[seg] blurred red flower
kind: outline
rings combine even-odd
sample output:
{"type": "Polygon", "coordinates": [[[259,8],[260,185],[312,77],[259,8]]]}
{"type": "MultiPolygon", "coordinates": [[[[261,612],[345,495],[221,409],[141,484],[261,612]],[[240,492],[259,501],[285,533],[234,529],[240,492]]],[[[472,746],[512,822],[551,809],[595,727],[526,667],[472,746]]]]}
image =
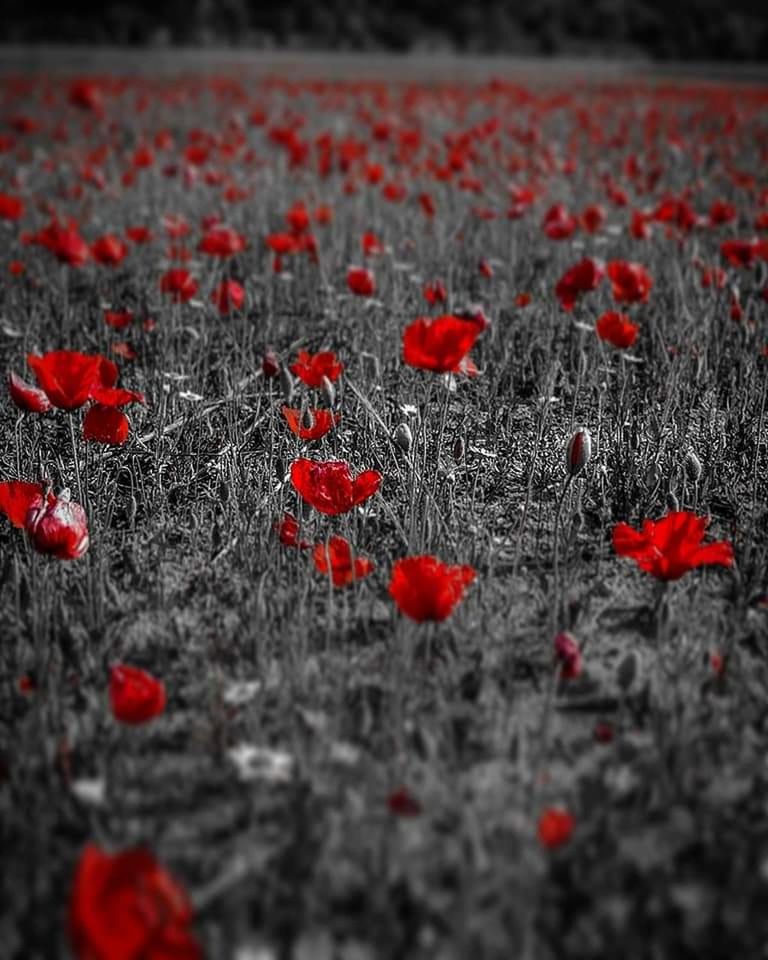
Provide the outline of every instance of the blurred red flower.
{"type": "Polygon", "coordinates": [[[348,463],[341,461],[313,461],[302,457],[292,463],[290,472],[292,485],[299,495],[319,512],[330,515],[337,515],[347,512],[362,503],[377,492],[381,484],[382,476],[378,471],[372,470],[364,471],[353,480],[348,463]]]}
{"type": "Polygon", "coordinates": [[[23,202],[20,198],[3,193],[0,193],[0,220],[5,220],[14,221],[18,220],[23,216],[24,208],[23,202]]]}
{"type": "Polygon", "coordinates": [[[606,311],[596,320],[596,331],[599,338],[609,343],[618,349],[625,349],[630,347],[635,343],[639,330],[639,326],[631,322],[629,316],[615,311],[606,311]]]}
{"type": "Polygon", "coordinates": [[[612,537],[613,546],[616,554],[632,558],[641,569],[659,579],[667,581],[676,580],[695,568],[706,565],[732,566],[734,559],[732,545],[724,540],[701,545],[709,518],[686,511],[672,511],[658,521],[644,520],[640,532],[622,522],[614,527],[612,537]]]}
{"type": "Polygon", "coordinates": [[[240,310],[245,300],[245,291],[241,284],[231,278],[223,281],[212,291],[210,298],[211,302],[217,307],[219,313],[223,316],[228,314],[233,310],[240,310]]]}
{"type": "Polygon", "coordinates": [[[192,910],[185,892],[148,850],[137,848],[110,855],[92,844],[84,848],[77,866],[71,890],[69,908],[69,935],[75,955],[79,960],[202,960],[202,951],[189,929],[192,918],[192,910]]]}
{"type": "Polygon", "coordinates": [[[105,310],[104,315],[105,324],[113,329],[124,329],[131,325],[134,319],[134,315],[132,311],[119,311],[105,310]]]}
{"type": "Polygon", "coordinates": [[[122,723],[129,725],[137,725],[145,723],[163,713],[166,703],[166,693],[164,684],[149,673],[139,668],[119,663],[110,669],[109,694],[112,712],[115,718],[122,723]]]}
{"type": "Polygon", "coordinates": [[[365,256],[375,256],[384,253],[384,247],[376,235],[371,232],[366,232],[362,234],[361,243],[362,251],[365,256]]]}
{"type": "Polygon", "coordinates": [[[554,648],[555,660],[559,667],[560,677],[564,679],[575,679],[582,673],[582,655],[578,643],[571,633],[567,631],[563,631],[554,638],[554,648]]]}
{"type": "Polygon", "coordinates": [[[88,409],[83,420],[82,429],[82,436],[84,440],[115,446],[123,445],[128,439],[130,428],[130,423],[126,415],[118,408],[95,403],[88,409]]]}
{"type": "Polygon", "coordinates": [[[475,580],[476,572],[472,567],[464,565],[449,565],[430,555],[419,555],[398,560],[393,567],[388,591],[401,612],[417,622],[446,620],[462,598],[467,586],[475,580]]]}
{"type": "Polygon", "coordinates": [[[332,351],[323,351],[313,355],[307,351],[301,350],[295,363],[291,365],[290,370],[309,387],[320,388],[324,377],[333,383],[337,380],[343,370],[343,365],[332,351]]]}
{"type": "Polygon", "coordinates": [[[545,233],[550,239],[559,240],[565,239],[571,236],[576,230],[578,226],[578,222],[576,218],[571,215],[563,204],[556,204],[549,208],[545,215],[542,226],[545,233]]]}
{"type": "Polygon", "coordinates": [[[356,295],[367,297],[373,296],[376,291],[375,279],[373,272],[365,268],[352,266],[348,269],[347,276],[347,284],[350,291],[356,295]]]}
{"type": "Polygon", "coordinates": [[[562,308],[568,312],[572,311],[580,294],[597,289],[606,272],[602,263],[592,258],[584,258],[565,272],[556,285],[555,292],[562,308]]]}
{"type": "Polygon", "coordinates": [[[563,845],[571,839],[575,825],[575,818],[567,811],[561,808],[548,808],[542,812],[538,821],[537,834],[539,841],[544,848],[554,849],[563,845]]]}
{"type": "Polygon", "coordinates": [[[424,317],[418,318],[403,331],[403,360],[407,365],[440,373],[459,371],[462,362],[482,331],[482,325],[476,321],[449,314],[432,318],[424,317]]]}
{"type": "Polygon", "coordinates": [[[402,786],[392,791],[387,798],[387,806],[390,813],[395,816],[402,817],[414,817],[420,815],[422,808],[420,803],[406,787],[402,786]]]}
{"type": "Polygon", "coordinates": [[[165,272],[161,278],[160,283],[161,292],[168,294],[175,303],[187,302],[194,297],[198,289],[198,283],[188,270],[181,268],[172,268],[165,272]]]}
{"type": "Polygon", "coordinates": [[[341,419],[340,414],[331,412],[321,409],[303,411],[283,405],[282,413],[291,431],[303,441],[312,441],[320,439],[326,435],[341,419]]]}
{"type": "MultiPolygon", "coordinates": [[[[24,529],[31,507],[42,504],[44,489],[42,484],[25,481],[12,480],[0,482],[0,513],[4,514],[13,526],[20,529],[24,529]]],[[[52,494],[48,499],[53,499],[52,494]]]]}
{"type": "Polygon", "coordinates": [[[45,413],[52,409],[52,404],[43,390],[28,383],[11,371],[8,375],[9,394],[14,404],[21,410],[26,412],[45,413]]]}
{"type": "Polygon", "coordinates": [[[443,304],[447,301],[447,292],[444,284],[440,280],[435,282],[426,284],[423,289],[423,294],[424,298],[430,305],[443,304]]]}
{"type": "Polygon", "coordinates": [[[281,521],[275,524],[280,541],[285,546],[301,549],[305,549],[309,548],[311,544],[307,541],[299,538],[300,525],[293,515],[286,513],[281,521]]]}
{"type": "Polygon", "coordinates": [[[343,537],[336,535],[330,538],[327,544],[323,543],[317,544],[313,551],[313,559],[316,569],[323,574],[331,574],[332,582],[335,587],[343,587],[356,580],[366,578],[374,569],[374,564],[370,559],[353,555],[349,542],[343,537]]]}
{"type": "Polygon", "coordinates": [[[209,255],[224,258],[229,257],[245,249],[247,245],[246,238],[232,228],[217,226],[207,231],[200,242],[198,250],[209,255]]]}
{"type": "Polygon", "coordinates": [[[653,279],[641,264],[620,260],[608,262],[607,273],[612,285],[612,292],[615,301],[622,303],[647,302],[650,291],[653,286],[653,279]]]}
{"type": "Polygon", "coordinates": [[[127,245],[119,238],[113,235],[106,235],[97,239],[91,246],[91,253],[94,259],[100,264],[110,266],[116,266],[120,264],[127,254],[128,250],[127,245]]]}

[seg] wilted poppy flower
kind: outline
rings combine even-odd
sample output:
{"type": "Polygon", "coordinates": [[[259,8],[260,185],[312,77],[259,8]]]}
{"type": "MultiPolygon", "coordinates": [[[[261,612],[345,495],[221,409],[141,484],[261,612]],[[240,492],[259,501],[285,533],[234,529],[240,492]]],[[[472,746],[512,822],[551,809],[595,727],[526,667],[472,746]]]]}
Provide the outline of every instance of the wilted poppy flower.
{"type": "Polygon", "coordinates": [[[323,409],[307,410],[303,413],[298,409],[282,406],[282,413],[292,432],[302,440],[307,441],[312,441],[320,439],[325,436],[340,419],[340,413],[331,413],[323,409]]]}
{"type": "Polygon", "coordinates": [[[364,471],[353,480],[348,463],[341,461],[317,461],[301,458],[292,463],[290,472],[292,485],[299,495],[319,512],[330,515],[335,515],[345,513],[362,503],[378,491],[382,478],[381,474],[374,470],[364,471]]]}
{"type": "Polygon", "coordinates": [[[198,250],[209,255],[224,258],[229,257],[244,250],[247,245],[246,238],[232,228],[217,226],[207,231],[200,242],[198,250]]]}
{"type": "Polygon", "coordinates": [[[169,294],[174,302],[187,302],[196,294],[198,287],[197,280],[184,268],[172,268],[162,275],[160,282],[160,288],[163,293],[169,294]]]}
{"type": "Polygon", "coordinates": [[[26,412],[45,413],[52,409],[52,404],[43,390],[35,387],[19,377],[13,372],[9,372],[8,379],[9,394],[14,404],[21,410],[26,412]]]}
{"type": "Polygon", "coordinates": [[[650,573],[656,578],[667,581],[676,580],[694,568],[706,565],[733,566],[733,546],[727,541],[718,541],[702,546],[702,542],[709,518],[686,511],[672,511],[658,521],[645,520],[639,532],[623,522],[614,527],[612,538],[614,550],[618,555],[632,558],[642,570],[650,573]]]}
{"type": "Polygon", "coordinates": [[[476,574],[472,567],[464,565],[449,565],[430,555],[419,555],[398,560],[393,567],[388,591],[401,612],[417,622],[445,620],[462,598],[467,586],[474,581],[476,574]]]}
{"type": "Polygon", "coordinates": [[[564,631],[555,636],[554,647],[555,660],[559,667],[560,676],[564,679],[575,679],[582,673],[582,657],[580,648],[576,640],[570,632],[564,631]]]}
{"type": "Polygon", "coordinates": [[[130,424],[126,415],[118,408],[96,403],[88,409],[83,420],[82,435],[84,440],[117,446],[124,444],[128,438],[130,430],[130,424]]]}
{"type": "Polygon", "coordinates": [[[631,322],[630,318],[625,314],[613,311],[606,311],[596,320],[596,331],[599,338],[604,341],[619,349],[625,349],[633,345],[638,337],[639,326],[631,322]]]}
{"type": "Polygon", "coordinates": [[[65,491],[57,497],[49,497],[44,501],[42,495],[31,503],[25,522],[25,527],[34,548],[39,552],[64,560],[78,559],[87,551],[89,544],[89,536],[85,512],[79,504],[71,501],[69,491],[65,491]]]}
{"type": "Polygon", "coordinates": [[[166,693],[164,684],[149,673],[139,668],[123,664],[118,664],[110,669],[109,694],[111,707],[114,717],[123,724],[132,725],[143,724],[163,713],[166,702],[166,693]]]}
{"type": "Polygon", "coordinates": [[[113,235],[106,235],[96,240],[91,246],[91,252],[94,259],[100,264],[110,266],[116,266],[120,264],[125,257],[128,251],[127,245],[120,239],[113,235]]]}
{"type": "Polygon", "coordinates": [[[54,406],[66,410],[73,410],[82,406],[91,396],[92,390],[102,382],[103,363],[111,363],[99,355],[88,355],[75,351],[61,350],[46,353],[42,357],[31,354],[27,356],[27,363],[33,371],[40,387],[54,406]]]}
{"type": "Polygon", "coordinates": [[[295,363],[291,365],[290,370],[308,386],[316,389],[321,387],[325,376],[330,382],[335,382],[343,370],[343,365],[332,351],[323,351],[313,355],[307,351],[301,350],[295,363]]]}
{"type": "Polygon", "coordinates": [[[653,280],[643,266],[637,263],[619,260],[609,262],[607,266],[607,273],[612,285],[612,292],[615,301],[631,303],[636,302],[647,302],[650,291],[653,285],[653,280]]]}
{"type": "Polygon", "coordinates": [[[368,297],[373,296],[376,290],[375,279],[372,271],[361,267],[349,267],[347,274],[347,284],[350,291],[356,295],[368,297]]]}
{"type": "Polygon", "coordinates": [[[572,311],[580,294],[597,289],[605,273],[603,264],[599,261],[592,258],[584,258],[565,272],[556,285],[555,292],[562,308],[568,312],[572,311]]]}
{"type": "Polygon", "coordinates": [[[78,960],[168,960],[202,960],[202,951],[189,929],[192,918],[192,910],[185,892],[148,850],[137,848],[110,855],[94,845],[88,845],[81,854],[72,884],[69,908],[69,934],[74,953],[78,960]]]}
{"type": "Polygon", "coordinates": [[[221,282],[212,292],[210,298],[211,302],[216,306],[221,315],[225,315],[229,313],[233,310],[240,310],[245,300],[245,290],[236,280],[228,279],[221,282]]]}
{"type": "Polygon", "coordinates": [[[559,808],[548,808],[542,812],[538,821],[537,834],[539,841],[545,848],[552,849],[562,846],[570,840],[575,826],[575,818],[566,810],[559,808]]]}
{"type": "Polygon", "coordinates": [[[461,362],[472,347],[482,331],[481,325],[473,319],[467,319],[448,314],[439,316],[432,319],[425,317],[418,318],[403,331],[403,359],[405,363],[416,368],[425,369],[440,373],[455,372],[459,370],[461,362]]]}
{"type": "Polygon", "coordinates": [[[280,522],[275,525],[277,530],[280,541],[285,546],[301,549],[309,549],[310,543],[303,539],[299,539],[299,523],[293,515],[287,513],[280,522]]]}
{"type": "Polygon", "coordinates": [[[354,581],[367,577],[374,569],[374,564],[370,559],[358,556],[353,556],[351,547],[348,541],[343,537],[336,535],[331,537],[327,543],[317,544],[313,551],[313,559],[316,569],[323,574],[331,574],[332,582],[335,587],[343,587],[354,581]]]}

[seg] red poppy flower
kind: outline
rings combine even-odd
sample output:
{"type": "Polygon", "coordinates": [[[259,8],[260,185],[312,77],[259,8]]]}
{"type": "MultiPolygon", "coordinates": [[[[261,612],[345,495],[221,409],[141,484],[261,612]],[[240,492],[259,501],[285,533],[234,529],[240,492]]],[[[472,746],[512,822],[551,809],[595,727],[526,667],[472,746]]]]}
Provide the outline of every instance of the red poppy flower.
{"type": "Polygon", "coordinates": [[[106,325],[116,330],[124,329],[131,325],[134,319],[134,315],[132,311],[118,311],[106,310],[104,314],[104,320],[106,325]]]}
{"type": "Polygon", "coordinates": [[[565,239],[571,236],[577,228],[579,222],[568,211],[566,207],[562,204],[556,204],[546,212],[542,226],[545,233],[550,239],[559,240],[565,239]]]}
{"type": "Polygon", "coordinates": [[[639,330],[639,326],[631,322],[630,318],[625,314],[613,311],[606,311],[596,320],[596,333],[601,340],[606,341],[618,349],[625,349],[630,347],[635,343],[639,330]]]}
{"type": "Polygon", "coordinates": [[[419,802],[406,787],[399,787],[391,792],[387,799],[387,806],[389,811],[393,816],[404,817],[414,817],[420,815],[422,808],[419,802]]]}
{"type": "Polygon", "coordinates": [[[116,266],[120,264],[127,254],[128,250],[127,245],[117,237],[113,235],[106,235],[96,240],[91,246],[91,252],[94,259],[100,264],[110,266],[116,266]]]}
{"type": "Polygon", "coordinates": [[[30,505],[25,524],[26,530],[35,549],[41,553],[65,560],[78,559],[87,551],[89,544],[89,536],[85,512],[80,505],[70,500],[69,492],[65,491],[58,497],[49,497],[44,503],[41,495],[40,500],[33,500],[30,505]]]}
{"type": "Polygon", "coordinates": [[[464,565],[449,565],[430,555],[419,555],[398,560],[393,567],[388,591],[401,612],[417,622],[445,620],[462,598],[467,586],[474,581],[476,574],[472,567],[464,565]]]}
{"type": "Polygon", "coordinates": [[[221,282],[212,292],[210,298],[211,302],[215,305],[222,316],[228,314],[233,310],[240,310],[245,300],[245,290],[236,280],[228,279],[221,282]]]}
{"type": "Polygon", "coordinates": [[[13,526],[20,529],[24,529],[31,507],[41,505],[44,491],[42,484],[23,481],[0,481],[0,513],[4,514],[13,526]]]}
{"type": "Polygon", "coordinates": [[[566,810],[559,808],[548,808],[542,812],[538,822],[537,833],[539,841],[544,848],[554,849],[563,845],[571,839],[575,825],[575,818],[566,810]]]}
{"type": "Polygon", "coordinates": [[[340,414],[336,414],[320,409],[303,411],[283,405],[282,413],[292,432],[302,440],[307,441],[313,441],[323,438],[340,420],[340,414]]]}
{"type": "Polygon", "coordinates": [[[301,549],[309,549],[310,543],[303,539],[299,539],[299,523],[293,515],[287,513],[280,522],[275,525],[277,530],[280,541],[285,546],[301,549]]]}
{"type": "Polygon", "coordinates": [[[111,855],[89,844],[81,854],[72,884],[69,908],[69,936],[77,960],[127,960],[202,960],[202,951],[189,929],[192,918],[192,910],[185,892],[149,851],[136,848],[111,855]]]}
{"type": "Polygon", "coordinates": [[[6,194],[0,192],[0,220],[5,220],[14,221],[18,220],[23,216],[24,206],[23,202],[20,198],[6,194]]]}
{"type": "Polygon", "coordinates": [[[568,312],[572,311],[580,294],[597,289],[605,273],[603,264],[599,261],[592,258],[584,258],[565,272],[556,285],[555,290],[556,295],[563,309],[568,312]]]}
{"type": "Polygon", "coordinates": [[[79,267],[87,263],[91,256],[90,248],[80,234],[76,224],[72,222],[66,227],[53,221],[37,235],[36,241],[54,254],[59,261],[74,267],[79,267]]]}
{"type": "Polygon", "coordinates": [[[300,239],[292,233],[279,232],[267,235],[266,242],[272,252],[279,256],[284,256],[296,253],[300,250],[300,239]]]}
{"type": "Polygon", "coordinates": [[[332,582],[335,587],[343,587],[356,580],[366,578],[374,569],[374,563],[367,558],[353,555],[349,542],[343,537],[337,535],[331,537],[327,544],[323,543],[316,545],[313,552],[313,559],[316,569],[323,574],[331,573],[332,582]]]}
{"type": "Polygon", "coordinates": [[[658,521],[644,520],[641,531],[637,531],[625,523],[620,523],[614,527],[612,538],[614,550],[618,555],[632,558],[641,569],[662,580],[677,580],[692,569],[706,565],[732,566],[734,559],[732,545],[725,540],[701,545],[709,519],[687,511],[672,511],[658,521]]]}
{"type": "Polygon", "coordinates": [[[160,288],[162,292],[170,295],[173,301],[177,303],[189,301],[196,294],[198,287],[197,281],[185,268],[174,268],[168,270],[160,279],[160,288]]]}
{"type": "Polygon", "coordinates": [[[109,692],[111,707],[114,717],[122,723],[129,725],[137,725],[145,723],[163,713],[166,703],[166,691],[163,683],[144,670],[124,664],[118,664],[110,669],[109,692]]]}
{"type": "Polygon", "coordinates": [[[347,276],[347,285],[351,292],[359,296],[369,297],[374,295],[376,288],[374,274],[369,270],[365,268],[352,266],[348,269],[347,276]]]}
{"type": "Polygon", "coordinates": [[[298,494],[319,512],[330,515],[337,515],[347,512],[362,503],[378,491],[382,478],[381,474],[374,470],[364,471],[353,480],[348,463],[341,461],[317,461],[301,458],[291,464],[291,482],[298,494]]]}
{"type": "Polygon", "coordinates": [[[8,377],[9,394],[14,404],[21,410],[26,412],[45,413],[52,409],[52,404],[43,390],[28,383],[13,372],[9,372],[8,377]]]}
{"type": "Polygon", "coordinates": [[[301,350],[295,363],[291,365],[290,370],[309,387],[320,389],[324,376],[332,383],[337,380],[344,368],[342,363],[338,361],[335,353],[328,351],[323,351],[313,355],[306,351],[301,350]]]}
{"type": "Polygon", "coordinates": [[[598,204],[594,204],[587,207],[582,213],[580,217],[580,221],[582,226],[588,233],[593,234],[597,232],[603,224],[606,218],[606,213],[605,208],[598,204]]]}
{"type": "Polygon", "coordinates": [[[720,250],[721,256],[728,261],[729,264],[735,267],[746,268],[751,267],[755,261],[759,250],[759,242],[755,239],[743,240],[745,239],[733,239],[724,241],[720,244],[720,250]]]}
{"type": "Polygon", "coordinates": [[[382,254],[384,251],[384,247],[376,235],[371,232],[367,232],[362,235],[361,242],[362,251],[365,256],[374,256],[382,254]]]}
{"type": "Polygon", "coordinates": [[[61,350],[46,353],[42,357],[31,354],[27,356],[27,363],[33,371],[40,387],[55,407],[66,410],[73,410],[82,406],[90,397],[93,389],[102,382],[103,363],[111,363],[99,355],[87,355],[75,351],[61,350]]]}
{"type": "Polygon", "coordinates": [[[424,299],[432,306],[445,303],[447,300],[447,292],[444,284],[440,280],[424,285],[423,292],[424,299]]]}
{"type": "Polygon", "coordinates": [[[298,235],[304,232],[310,227],[310,216],[303,203],[297,202],[291,208],[285,215],[286,222],[292,231],[298,235]]]}
{"type": "Polygon", "coordinates": [[[130,430],[130,424],[126,415],[120,410],[114,407],[96,403],[87,410],[82,426],[82,436],[84,440],[116,446],[122,445],[127,441],[130,430]]]}
{"type": "Polygon", "coordinates": [[[403,360],[407,365],[440,373],[458,371],[462,361],[471,348],[482,331],[481,325],[473,320],[448,314],[439,316],[432,319],[425,317],[418,318],[406,328],[403,334],[403,360]]]}
{"type": "Polygon", "coordinates": [[[650,291],[653,285],[653,279],[641,264],[625,261],[610,261],[607,266],[607,273],[612,285],[613,299],[620,303],[647,302],[650,291]]]}
{"type": "Polygon", "coordinates": [[[139,245],[149,243],[153,238],[151,230],[145,226],[135,226],[126,228],[126,234],[133,243],[139,245]]]}
{"type": "Polygon", "coordinates": [[[246,238],[232,228],[224,227],[214,227],[206,232],[198,246],[198,250],[209,255],[224,258],[229,257],[244,250],[247,245],[246,238]]]}
{"type": "Polygon", "coordinates": [[[105,407],[119,408],[132,403],[145,403],[145,396],[140,392],[131,390],[102,385],[101,382],[91,390],[91,399],[105,407]]]}

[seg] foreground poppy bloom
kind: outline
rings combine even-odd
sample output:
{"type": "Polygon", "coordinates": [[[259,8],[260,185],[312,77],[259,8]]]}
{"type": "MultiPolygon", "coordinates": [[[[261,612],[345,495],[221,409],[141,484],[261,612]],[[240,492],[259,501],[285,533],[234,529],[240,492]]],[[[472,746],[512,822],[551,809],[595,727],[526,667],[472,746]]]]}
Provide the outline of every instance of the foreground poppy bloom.
{"type": "Polygon", "coordinates": [[[440,373],[459,372],[461,364],[482,331],[482,326],[477,321],[446,314],[431,319],[424,317],[418,318],[403,331],[403,359],[405,363],[416,368],[429,370],[440,373]]]}
{"type": "Polygon", "coordinates": [[[112,712],[115,718],[122,723],[129,725],[137,725],[142,724],[162,714],[166,703],[166,694],[164,684],[149,673],[141,669],[123,664],[119,664],[110,669],[109,694],[112,712]]]}
{"type": "Polygon", "coordinates": [[[563,310],[568,312],[572,311],[580,294],[596,290],[604,276],[605,271],[602,263],[592,258],[584,258],[566,271],[557,283],[555,289],[555,293],[563,310]]]}
{"type": "Polygon", "coordinates": [[[554,849],[563,845],[571,839],[575,825],[575,818],[566,810],[559,808],[548,808],[542,812],[538,822],[537,833],[540,844],[549,849],[554,849]]]}
{"type": "Polygon", "coordinates": [[[596,331],[599,338],[609,343],[618,349],[627,349],[635,343],[639,330],[639,326],[631,322],[630,318],[625,314],[613,311],[606,311],[596,320],[596,331]]]}
{"type": "Polygon", "coordinates": [[[462,598],[467,586],[474,581],[476,574],[472,567],[464,565],[449,565],[430,555],[420,555],[401,559],[394,564],[388,591],[401,613],[418,622],[446,620],[462,598]]]}
{"type": "Polygon", "coordinates": [[[45,413],[52,409],[52,404],[43,390],[35,387],[13,373],[9,371],[8,380],[9,394],[16,407],[24,412],[45,413]]]}
{"type": "Polygon", "coordinates": [[[44,489],[42,484],[24,481],[13,480],[0,482],[0,513],[4,514],[14,527],[22,529],[26,526],[27,517],[32,506],[38,506],[42,504],[44,489]]]}
{"type": "Polygon", "coordinates": [[[344,368],[343,364],[339,361],[334,353],[330,351],[323,351],[312,355],[307,351],[301,350],[295,363],[290,366],[290,370],[309,387],[319,389],[322,385],[324,377],[333,383],[337,380],[344,368]]]}
{"type": "Polygon", "coordinates": [[[322,439],[340,420],[340,414],[334,414],[322,409],[303,411],[283,405],[282,413],[291,431],[302,440],[311,441],[322,439]]]}
{"type": "Polygon", "coordinates": [[[195,278],[186,270],[182,268],[174,268],[169,270],[161,277],[160,284],[161,292],[169,295],[174,303],[188,302],[196,293],[198,289],[198,284],[195,278]]]}
{"type": "Polygon", "coordinates": [[[350,267],[347,274],[347,285],[351,292],[359,296],[369,297],[373,296],[376,290],[375,280],[373,272],[365,268],[359,267],[350,267]]]}
{"type": "Polygon", "coordinates": [[[347,512],[362,503],[377,492],[381,484],[382,476],[378,471],[372,470],[364,471],[353,480],[348,463],[341,461],[317,461],[301,458],[292,463],[290,472],[292,485],[299,495],[319,512],[329,515],[337,515],[347,512]]]}
{"type": "Polygon", "coordinates": [[[79,408],[90,398],[92,391],[98,384],[103,383],[104,363],[111,363],[99,355],[87,355],[76,351],[60,350],[46,353],[42,357],[31,354],[27,356],[27,363],[33,371],[40,387],[44,392],[53,406],[69,411],[79,408]]]}
{"type": "Polygon", "coordinates": [[[74,953],[78,960],[138,960],[202,960],[202,952],[189,928],[192,918],[192,909],[185,892],[148,850],[137,848],[110,855],[91,843],[83,850],[73,879],[69,908],[69,934],[74,953]]]}
{"type": "Polygon", "coordinates": [[[69,491],[65,490],[59,497],[49,497],[44,501],[42,495],[30,505],[25,524],[26,530],[33,546],[38,552],[64,560],[78,559],[84,555],[89,545],[89,537],[86,514],[82,506],[71,501],[69,491]]]}
{"type": "Polygon", "coordinates": [[[353,557],[351,546],[347,540],[343,537],[337,535],[330,538],[327,544],[323,543],[316,545],[313,552],[313,559],[316,569],[323,574],[331,574],[332,582],[335,587],[343,587],[357,580],[367,577],[374,569],[374,563],[367,558],[357,556],[353,557]]]}
{"type": "Polygon", "coordinates": [[[653,280],[643,266],[637,263],[621,261],[610,261],[607,266],[607,273],[612,285],[612,291],[615,302],[647,302],[650,291],[653,285],[653,280]]]}
{"type": "Polygon", "coordinates": [[[645,520],[639,532],[625,523],[620,523],[614,527],[612,537],[613,546],[616,554],[632,558],[641,569],[664,581],[677,580],[692,569],[706,565],[732,566],[734,560],[732,545],[724,540],[702,545],[702,540],[710,519],[687,511],[672,511],[658,521],[645,520]]]}
{"type": "Polygon", "coordinates": [[[126,415],[119,409],[113,406],[107,406],[97,402],[89,408],[83,420],[82,435],[84,440],[115,446],[123,445],[127,440],[130,430],[130,424],[126,415]]]}

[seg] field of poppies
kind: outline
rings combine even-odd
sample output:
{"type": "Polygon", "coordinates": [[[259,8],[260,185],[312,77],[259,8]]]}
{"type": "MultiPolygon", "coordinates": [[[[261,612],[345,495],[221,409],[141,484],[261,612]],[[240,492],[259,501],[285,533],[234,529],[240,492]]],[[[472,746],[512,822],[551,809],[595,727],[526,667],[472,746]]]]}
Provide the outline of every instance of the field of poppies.
{"type": "Polygon", "coordinates": [[[0,82],[0,348],[7,386],[0,402],[0,956],[9,960],[377,960],[768,957],[768,443],[768,88],[688,82],[488,79],[437,83],[215,73],[175,75],[3,75],[0,82]]]}

